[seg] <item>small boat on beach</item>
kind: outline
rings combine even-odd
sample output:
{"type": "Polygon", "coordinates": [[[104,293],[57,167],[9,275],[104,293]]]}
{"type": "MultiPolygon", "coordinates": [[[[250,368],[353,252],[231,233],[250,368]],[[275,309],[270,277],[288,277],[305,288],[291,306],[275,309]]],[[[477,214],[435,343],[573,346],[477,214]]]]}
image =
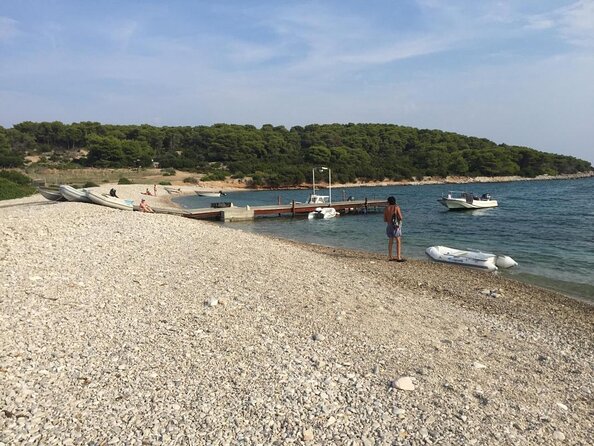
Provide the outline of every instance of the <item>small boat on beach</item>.
{"type": "Polygon", "coordinates": [[[169,186],[164,186],[164,189],[170,194],[181,194],[181,188],[177,188],[169,186]]]}
{"type": "Polygon", "coordinates": [[[496,254],[470,250],[463,250],[442,246],[432,246],[426,249],[426,253],[431,259],[435,261],[482,269],[489,271],[495,271],[501,268],[505,269],[518,265],[511,257],[503,255],[496,255],[496,254]]]}
{"type": "Polygon", "coordinates": [[[340,215],[336,210],[335,208],[329,207],[318,207],[313,211],[308,213],[308,219],[327,219],[336,217],[336,216],[340,215]]]}
{"type": "Polygon", "coordinates": [[[66,200],[62,194],[61,194],[59,189],[57,188],[41,187],[41,186],[37,188],[38,192],[45,198],[51,201],[66,201],[66,200]]]}
{"type": "Polygon", "coordinates": [[[485,193],[479,197],[472,193],[464,192],[450,191],[447,195],[443,195],[440,199],[436,200],[450,210],[461,210],[482,209],[496,207],[498,206],[498,201],[491,198],[490,194],[485,193]]]}
{"type": "Polygon", "coordinates": [[[111,196],[108,194],[102,194],[97,191],[87,190],[87,196],[93,203],[117,209],[122,210],[133,210],[133,200],[128,200],[115,197],[111,196]]]}
{"type": "Polygon", "coordinates": [[[91,201],[87,195],[86,189],[77,189],[72,187],[68,185],[60,185],[59,190],[63,197],[67,200],[73,202],[86,202],[90,203],[91,201]]]}

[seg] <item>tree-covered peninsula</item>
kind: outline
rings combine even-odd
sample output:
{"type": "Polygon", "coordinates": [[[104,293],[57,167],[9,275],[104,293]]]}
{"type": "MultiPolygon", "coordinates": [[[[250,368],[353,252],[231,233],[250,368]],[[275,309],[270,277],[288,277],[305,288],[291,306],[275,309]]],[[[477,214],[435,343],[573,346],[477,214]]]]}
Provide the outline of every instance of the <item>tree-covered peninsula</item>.
{"type": "Polygon", "coordinates": [[[260,129],[250,125],[218,124],[210,126],[190,126],[112,125],[89,122],[66,124],[59,122],[32,122],[26,121],[7,129],[0,127],[0,167],[24,167],[26,156],[37,155],[40,163],[65,167],[147,167],[157,162],[161,168],[183,169],[208,174],[209,178],[220,179],[229,176],[236,178],[250,178],[253,184],[272,187],[296,185],[308,181],[313,166],[329,166],[337,182],[387,180],[403,180],[428,176],[516,176],[533,177],[544,174],[557,175],[592,171],[591,163],[574,157],[541,152],[531,148],[495,143],[490,140],[437,130],[428,130],[389,124],[337,124],[297,126],[288,129],[282,126],[263,125],[260,129]]]}

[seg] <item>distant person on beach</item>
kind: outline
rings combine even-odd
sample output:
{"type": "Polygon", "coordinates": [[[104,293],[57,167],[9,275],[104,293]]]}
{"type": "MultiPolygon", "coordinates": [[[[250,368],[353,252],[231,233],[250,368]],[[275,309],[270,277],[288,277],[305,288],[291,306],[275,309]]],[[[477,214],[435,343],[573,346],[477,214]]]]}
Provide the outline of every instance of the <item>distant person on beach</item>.
{"type": "Polygon", "coordinates": [[[145,191],[145,192],[140,193],[142,194],[152,196],[152,194],[148,188],[148,186],[145,191]]]}
{"type": "Polygon", "coordinates": [[[154,196],[157,196],[157,186],[155,183],[153,187],[154,192],[154,196]]]}
{"type": "Polygon", "coordinates": [[[154,211],[148,204],[145,199],[142,199],[139,206],[141,212],[152,213],[154,213],[154,211]]]}
{"type": "Polygon", "coordinates": [[[384,211],[384,222],[387,224],[386,229],[386,234],[389,240],[388,245],[389,261],[403,262],[407,260],[401,257],[401,238],[402,232],[401,228],[403,219],[401,210],[399,205],[397,205],[394,197],[390,196],[387,200],[388,204],[384,211]],[[396,240],[396,257],[393,257],[393,244],[395,238],[396,240]]]}
{"type": "Polygon", "coordinates": [[[112,197],[119,198],[116,193],[116,189],[114,188],[112,188],[109,193],[110,196],[112,197]]]}

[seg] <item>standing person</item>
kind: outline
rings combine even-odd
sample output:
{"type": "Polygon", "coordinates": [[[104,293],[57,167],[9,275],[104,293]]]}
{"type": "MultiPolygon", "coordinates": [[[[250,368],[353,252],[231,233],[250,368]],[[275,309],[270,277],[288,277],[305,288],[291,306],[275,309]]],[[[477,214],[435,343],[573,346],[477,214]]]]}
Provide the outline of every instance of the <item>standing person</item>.
{"type": "Polygon", "coordinates": [[[154,192],[154,196],[157,196],[157,186],[155,183],[153,188],[154,192]]]}
{"type": "Polygon", "coordinates": [[[386,229],[386,234],[389,240],[388,245],[389,261],[403,262],[407,260],[401,257],[401,240],[402,230],[401,228],[403,219],[401,210],[399,205],[397,205],[394,197],[390,196],[387,200],[388,204],[384,211],[384,220],[387,224],[386,229]],[[393,257],[393,244],[395,238],[396,240],[396,257],[393,257]]]}

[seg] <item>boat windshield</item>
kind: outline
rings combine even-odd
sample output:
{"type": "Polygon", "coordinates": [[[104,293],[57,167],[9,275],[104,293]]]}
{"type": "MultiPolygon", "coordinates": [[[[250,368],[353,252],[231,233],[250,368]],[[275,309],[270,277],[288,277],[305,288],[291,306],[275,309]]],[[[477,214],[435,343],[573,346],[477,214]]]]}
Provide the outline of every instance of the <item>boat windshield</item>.
{"type": "Polygon", "coordinates": [[[328,203],[329,201],[329,196],[319,195],[311,194],[307,202],[307,204],[313,204],[328,203]]]}

